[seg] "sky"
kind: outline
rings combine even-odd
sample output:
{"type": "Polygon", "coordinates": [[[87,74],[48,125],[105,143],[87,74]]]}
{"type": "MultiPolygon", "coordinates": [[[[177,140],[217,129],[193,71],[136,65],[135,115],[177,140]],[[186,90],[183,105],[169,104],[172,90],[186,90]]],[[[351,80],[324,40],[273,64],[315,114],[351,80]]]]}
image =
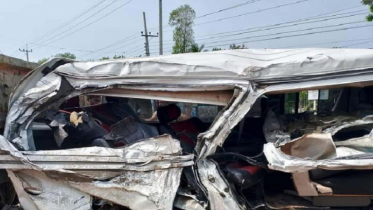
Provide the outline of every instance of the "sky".
{"type": "MultiPolygon", "coordinates": [[[[164,54],[170,54],[172,50],[172,28],[167,25],[170,12],[180,6],[186,4],[190,5],[195,11],[197,17],[194,22],[194,33],[196,43],[205,45],[206,49],[211,50],[213,46],[228,49],[230,44],[244,44],[249,48],[341,47],[356,48],[373,48],[373,23],[365,23],[365,17],[369,11],[369,7],[361,5],[360,0],[163,0],[164,54]],[[238,6],[228,10],[216,12],[236,5],[238,6]],[[303,20],[308,18],[315,18],[310,20],[303,20]],[[199,17],[210,13],[214,14],[199,17]]],[[[159,0],[31,0],[0,0],[0,53],[26,60],[26,54],[18,50],[25,49],[28,44],[30,61],[36,62],[40,59],[67,52],[75,54],[78,60],[93,60],[116,55],[122,55],[129,57],[144,55],[144,37],[140,36],[144,29],[142,12],[146,13],[148,30],[153,34],[159,33],[158,6],[159,0]]],[[[158,55],[159,39],[155,37],[150,39],[150,50],[151,56],[158,55]]]]}

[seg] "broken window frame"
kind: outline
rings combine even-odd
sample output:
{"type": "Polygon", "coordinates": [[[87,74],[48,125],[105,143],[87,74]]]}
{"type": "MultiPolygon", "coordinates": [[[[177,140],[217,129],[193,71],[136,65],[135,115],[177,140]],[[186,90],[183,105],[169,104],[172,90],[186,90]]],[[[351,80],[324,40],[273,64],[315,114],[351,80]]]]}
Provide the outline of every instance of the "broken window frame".
{"type": "MultiPolygon", "coordinates": [[[[217,126],[218,128],[231,113],[235,113],[237,102],[236,98],[238,98],[241,103],[245,98],[247,91],[243,91],[249,83],[245,81],[225,80],[217,81],[208,82],[202,85],[194,83],[192,79],[183,84],[178,85],[176,84],[170,85],[165,88],[161,88],[150,85],[148,87],[144,87],[142,80],[141,83],[138,87],[148,90],[162,90],[164,91],[171,90],[175,91],[198,90],[204,91],[209,90],[216,90],[235,89],[235,94],[237,97],[233,97],[229,103],[231,106],[227,107],[220,112],[218,117],[223,119],[217,119],[213,122],[215,133],[217,126]],[[237,90],[241,88],[241,92],[237,90]]],[[[214,184],[220,183],[219,189],[221,188],[230,195],[225,197],[223,202],[234,208],[238,206],[238,204],[234,198],[234,196],[231,191],[229,185],[219,172],[219,171],[215,169],[216,177],[214,179],[218,181],[214,184]]],[[[38,107],[35,107],[32,112],[23,119],[20,127],[13,127],[8,128],[8,132],[21,129],[25,130],[30,127],[32,120],[43,110],[38,107]]],[[[29,161],[24,155],[25,152],[20,152],[8,142],[3,143],[12,149],[4,149],[9,151],[13,151],[12,155],[19,155],[15,156],[24,163],[28,165],[27,168],[31,167],[39,170],[43,170],[42,168],[29,161]]],[[[56,100],[60,103],[66,99],[80,95],[94,92],[100,89],[107,89],[105,88],[94,88],[86,88],[73,92],[56,100]]],[[[7,169],[12,170],[17,170],[14,164],[7,169]]],[[[206,167],[210,167],[211,164],[207,166],[201,165],[199,166],[200,170],[206,167]]],[[[44,151],[38,151],[39,155],[43,156],[44,151]]],[[[127,86],[131,88],[136,88],[134,84],[127,86]]],[[[48,96],[42,100],[48,101],[48,96]]],[[[208,134],[208,136],[212,134],[211,130],[208,134]]],[[[44,111],[48,107],[43,107],[44,111]]],[[[234,123],[230,124],[234,128],[234,123]]],[[[207,187],[206,189],[211,189],[211,187],[207,187]]],[[[89,167],[89,166],[86,165],[82,167],[89,167]]],[[[59,85],[57,83],[56,89],[59,85]]],[[[31,151],[28,153],[35,153],[31,151]]],[[[211,191],[209,195],[213,194],[211,191]]],[[[205,162],[209,164],[209,161],[205,162]]],[[[53,97],[54,95],[49,96],[53,97]]],[[[224,139],[221,139],[222,142],[224,139]]]]}
{"type": "MultiPolygon", "coordinates": [[[[294,157],[288,156],[279,152],[274,142],[265,144],[264,152],[268,154],[266,156],[269,161],[269,168],[275,170],[286,172],[293,172],[291,171],[304,172],[319,167],[326,169],[336,169],[340,168],[345,169],[371,169],[373,164],[373,158],[361,160],[355,158],[348,159],[348,155],[344,160],[338,160],[330,161],[330,165],[325,161],[316,162],[310,161],[304,161],[294,157]]],[[[335,77],[331,79],[317,80],[313,80],[296,83],[290,83],[290,82],[268,86],[262,88],[258,87],[258,91],[262,94],[280,94],[292,92],[298,92],[304,90],[312,90],[327,89],[349,87],[358,87],[373,86],[373,75],[356,75],[349,77],[335,77]]]]}

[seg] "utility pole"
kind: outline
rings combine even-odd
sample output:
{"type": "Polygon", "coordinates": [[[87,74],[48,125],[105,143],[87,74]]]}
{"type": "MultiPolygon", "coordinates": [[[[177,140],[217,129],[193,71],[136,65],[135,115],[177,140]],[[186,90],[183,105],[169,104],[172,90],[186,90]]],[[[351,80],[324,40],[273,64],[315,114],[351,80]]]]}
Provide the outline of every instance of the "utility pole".
{"type": "Polygon", "coordinates": [[[150,56],[149,45],[149,41],[148,37],[158,37],[158,33],[157,35],[151,35],[151,32],[148,33],[146,23],[146,19],[145,12],[143,12],[144,25],[144,29],[145,35],[142,31],[141,33],[143,37],[144,35],[145,39],[145,44],[146,56],[150,56]]]}
{"type": "Polygon", "coordinates": [[[19,49],[19,51],[24,52],[26,53],[27,61],[29,61],[29,57],[28,53],[33,51],[31,50],[33,49],[29,50],[28,51],[28,47],[26,43],[26,49],[21,49],[23,50],[19,49]]]}
{"type": "Polygon", "coordinates": [[[159,0],[159,55],[163,55],[163,35],[162,18],[162,0],[159,0]]]}

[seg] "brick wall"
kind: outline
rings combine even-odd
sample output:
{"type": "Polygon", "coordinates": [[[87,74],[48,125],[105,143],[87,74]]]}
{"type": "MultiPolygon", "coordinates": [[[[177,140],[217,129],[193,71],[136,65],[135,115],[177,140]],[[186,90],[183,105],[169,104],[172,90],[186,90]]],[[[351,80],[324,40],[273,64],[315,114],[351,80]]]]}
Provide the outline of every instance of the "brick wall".
{"type": "Polygon", "coordinates": [[[0,128],[1,130],[4,126],[6,114],[8,110],[8,105],[9,97],[11,93],[15,87],[19,82],[28,72],[37,67],[37,64],[29,62],[3,55],[0,55],[0,128]]]}

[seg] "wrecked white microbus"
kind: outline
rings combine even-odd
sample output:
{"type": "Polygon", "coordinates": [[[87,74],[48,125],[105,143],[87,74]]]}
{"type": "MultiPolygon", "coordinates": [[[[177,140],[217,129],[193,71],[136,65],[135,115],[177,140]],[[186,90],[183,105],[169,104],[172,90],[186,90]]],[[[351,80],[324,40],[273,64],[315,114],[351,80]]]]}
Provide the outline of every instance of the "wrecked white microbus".
{"type": "Polygon", "coordinates": [[[185,54],[143,58],[136,58],[91,62],[82,62],[59,58],[54,58],[43,64],[27,75],[11,94],[4,135],[0,137],[1,205],[26,209],[255,209],[294,209],[336,207],[370,207],[373,194],[373,56],[373,50],[363,49],[305,49],[261,50],[247,49],[185,54]]]}

